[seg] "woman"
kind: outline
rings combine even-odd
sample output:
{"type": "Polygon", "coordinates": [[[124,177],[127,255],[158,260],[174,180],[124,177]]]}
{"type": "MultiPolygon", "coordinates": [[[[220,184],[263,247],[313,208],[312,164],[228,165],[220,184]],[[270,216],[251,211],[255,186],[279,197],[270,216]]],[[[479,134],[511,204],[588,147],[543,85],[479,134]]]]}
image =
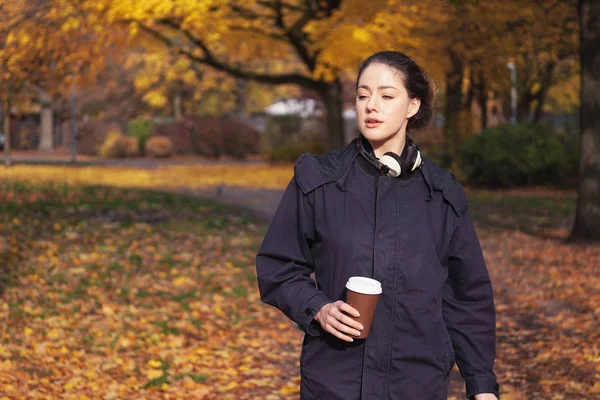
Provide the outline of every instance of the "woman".
{"type": "Polygon", "coordinates": [[[478,400],[497,399],[498,386],[493,369],[495,357],[495,315],[492,288],[476,232],[468,212],[469,202],[463,189],[450,173],[421,157],[417,147],[407,135],[427,125],[432,115],[432,89],[422,69],[403,53],[386,51],[371,55],[360,67],[357,80],[356,112],[360,134],[350,145],[318,156],[305,154],[296,163],[293,178],[286,190],[257,255],[258,284],[263,301],[280,309],[305,332],[301,355],[301,398],[318,400],[389,399],[446,400],[449,375],[456,360],[466,384],[466,396],[478,400]],[[367,276],[382,282],[383,291],[376,308],[368,339],[354,339],[362,328],[352,317],[359,313],[346,303],[346,282],[350,276],[367,276]]]}

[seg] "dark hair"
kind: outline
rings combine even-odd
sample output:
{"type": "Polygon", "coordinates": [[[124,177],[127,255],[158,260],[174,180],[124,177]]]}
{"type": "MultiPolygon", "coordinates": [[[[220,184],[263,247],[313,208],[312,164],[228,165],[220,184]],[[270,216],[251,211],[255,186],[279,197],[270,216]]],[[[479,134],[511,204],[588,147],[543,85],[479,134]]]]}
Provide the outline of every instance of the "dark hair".
{"type": "Polygon", "coordinates": [[[395,51],[382,51],[372,55],[362,62],[358,72],[356,86],[358,89],[358,82],[362,74],[367,67],[372,64],[382,64],[394,69],[401,73],[403,82],[410,99],[419,98],[421,102],[418,112],[408,120],[407,128],[407,132],[413,133],[427,126],[432,118],[433,111],[432,107],[433,89],[427,76],[421,67],[405,54],[395,51]]]}

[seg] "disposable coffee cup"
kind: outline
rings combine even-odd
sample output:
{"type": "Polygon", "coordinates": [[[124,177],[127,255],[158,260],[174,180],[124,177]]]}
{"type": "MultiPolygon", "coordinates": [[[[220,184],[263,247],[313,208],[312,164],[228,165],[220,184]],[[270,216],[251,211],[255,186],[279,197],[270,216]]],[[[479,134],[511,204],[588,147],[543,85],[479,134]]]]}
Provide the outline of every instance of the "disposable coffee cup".
{"type": "Polygon", "coordinates": [[[346,285],[347,291],[347,303],[356,309],[360,313],[360,317],[349,316],[363,325],[363,330],[358,338],[365,339],[369,334],[374,314],[378,300],[382,291],[381,283],[377,280],[365,277],[354,277],[350,277],[346,285]]]}

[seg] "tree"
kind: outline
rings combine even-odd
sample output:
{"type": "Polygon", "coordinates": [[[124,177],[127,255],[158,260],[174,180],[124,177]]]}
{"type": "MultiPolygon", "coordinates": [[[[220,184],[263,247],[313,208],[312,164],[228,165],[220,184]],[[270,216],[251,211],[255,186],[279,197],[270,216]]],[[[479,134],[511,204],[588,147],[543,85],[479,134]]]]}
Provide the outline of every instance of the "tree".
{"type": "Polygon", "coordinates": [[[600,46],[600,2],[593,0],[579,0],[577,8],[579,16],[580,28],[581,97],[580,114],[580,173],[577,205],[575,223],[570,237],[570,241],[600,241],[600,46]]]}
{"type": "Polygon", "coordinates": [[[100,47],[100,43],[105,44],[110,42],[102,37],[112,35],[111,31],[98,29],[98,15],[76,7],[76,0],[30,0],[24,1],[0,0],[0,4],[3,8],[0,20],[0,29],[2,40],[0,47],[0,62],[3,72],[0,86],[3,96],[14,100],[15,94],[37,96],[41,116],[40,139],[40,151],[53,151],[54,108],[53,104],[57,96],[66,96],[70,85],[74,80],[83,78],[85,74],[92,74],[102,65],[105,48],[100,47]]]}
{"type": "Polygon", "coordinates": [[[350,68],[356,69],[359,60],[392,42],[411,41],[410,36],[401,33],[415,23],[410,20],[410,6],[382,0],[374,0],[368,3],[356,0],[325,0],[251,0],[165,1],[125,2],[114,0],[104,0],[112,22],[129,24],[132,33],[142,32],[161,42],[174,52],[185,56],[194,63],[211,67],[237,78],[275,85],[286,84],[296,85],[314,92],[322,99],[326,109],[329,143],[332,148],[343,145],[344,138],[342,112],[342,72],[350,68]]]}
{"type": "Polygon", "coordinates": [[[576,64],[578,43],[578,26],[576,6],[576,0],[548,0],[541,2],[535,2],[518,0],[519,5],[518,16],[511,25],[513,30],[511,51],[517,67],[518,79],[518,96],[517,119],[524,122],[538,122],[541,117],[543,108],[548,96],[549,89],[577,72],[576,64]]]}

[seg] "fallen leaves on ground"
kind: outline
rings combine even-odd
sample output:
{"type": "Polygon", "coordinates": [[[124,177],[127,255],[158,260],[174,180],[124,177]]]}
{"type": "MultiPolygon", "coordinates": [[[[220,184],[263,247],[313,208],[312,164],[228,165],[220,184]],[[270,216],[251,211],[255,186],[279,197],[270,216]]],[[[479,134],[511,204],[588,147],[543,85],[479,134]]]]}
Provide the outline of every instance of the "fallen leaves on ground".
{"type": "Polygon", "coordinates": [[[98,187],[56,191],[50,188],[5,187],[3,192],[12,191],[12,203],[1,203],[2,264],[10,269],[10,280],[0,301],[0,398],[121,399],[125,398],[226,399],[285,398],[297,393],[298,378],[295,361],[300,332],[274,310],[260,303],[254,270],[255,251],[265,227],[246,214],[212,203],[165,194],[98,187]]]}
{"type": "MultiPolygon", "coordinates": [[[[93,399],[145,398],[150,399],[298,399],[298,357],[302,334],[278,311],[259,302],[253,258],[266,226],[243,211],[213,203],[166,193],[153,192],[113,186],[136,186],[137,175],[141,186],[183,186],[206,178],[189,173],[179,179],[170,173],[156,171],[149,184],[138,170],[72,169],[68,167],[30,167],[17,173],[0,170],[5,180],[0,186],[0,249],[5,293],[0,298],[0,399],[40,398],[93,399]],[[112,186],[88,187],[100,183],[112,186]]],[[[496,368],[504,399],[600,399],[600,248],[592,246],[566,245],[562,240],[569,231],[560,223],[572,209],[573,196],[550,196],[544,202],[516,199],[529,196],[504,195],[501,204],[475,192],[474,212],[495,291],[498,314],[498,358],[496,368]],[[528,234],[511,228],[523,226],[536,227],[528,234]],[[540,237],[534,233],[549,230],[554,234],[540,237]]],[[[455,369],[449,398],[464,399],[464,388],[455,369]]],[[[253,171],[242,185],[260,187],[269,173],[253,171]]],[[[290,175],[276,185],[285,186],[290,175]]]]}
{"type": "Polygon", "coordinates": [[[498,349],[497,371],[501,382],[506,386],[505,392],[518,391],[527,399],[600,399],[600,285],[600,246],[567,245],[560,239],[541,239],[516,231],[486,232],[485,228],[481,228],[482,243],[494,285],[497,311],[498,349]]]}

